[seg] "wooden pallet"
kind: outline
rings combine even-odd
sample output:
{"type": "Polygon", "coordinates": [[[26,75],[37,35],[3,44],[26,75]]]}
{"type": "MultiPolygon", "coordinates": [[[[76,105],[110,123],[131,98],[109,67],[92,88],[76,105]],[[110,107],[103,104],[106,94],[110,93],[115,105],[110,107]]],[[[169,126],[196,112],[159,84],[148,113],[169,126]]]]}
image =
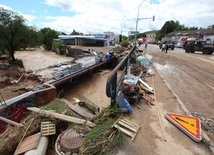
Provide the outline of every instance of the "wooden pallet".
{"type": "Polygon", "coordinates": [[[41,122],[41,132],[43,136],[52,135],[54,135],[56,133],[56,129],[55,124],[51,123],[53,122],[47,121],[45,122],[41,122]]]}
{"type": "Polygon", "coordinates": [[[120,118],[113,124],[113,128],[114,127],[126,134],[132,138],[132,140],[134,140],[137,134],[140,129],[140,126],[133,122],[130,121],[130,120],[120,117],[122,118],[120,118]]]}

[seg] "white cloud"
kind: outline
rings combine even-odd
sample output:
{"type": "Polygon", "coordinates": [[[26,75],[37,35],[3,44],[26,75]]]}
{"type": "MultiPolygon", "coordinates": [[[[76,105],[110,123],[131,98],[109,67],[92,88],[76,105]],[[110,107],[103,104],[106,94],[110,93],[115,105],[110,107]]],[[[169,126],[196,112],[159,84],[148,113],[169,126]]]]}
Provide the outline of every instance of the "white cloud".
{"type": "Polygon", "coordinates": [[[21,14],[26,20],[30,22],[36,19],[37,17],[33,15],[25,14],[21,14]]]}
{"type": "MultiPolygon", "coordinates": [[[[121,33],[122,30],[124,35],[129,31],[135,31],[137,14],[139,5],[143,0],[44,0],[44,5],[45,3],[49,7],[47,12],[46,10],[43,16],[39,20],[44,22],[36,24],[40,27],[50,27],[56,30],[65,32],[70,33],[74,30],[85,33],[98,32],[108,31],[112,31],[116,33],[121,33]],[[62,10],[58,16],[51,15],[51,7],[57,7],[62,10]]],[[[138,31],[142,32],[161,29],[166,21],[171,20],[178,21],[186,26],[193,26],[206,28],[209,24],[210,25],[214,24],[214,0],[149,0],[145,0],[140,7],[139,12],[139,18],[146,18],[151,17],[155,14],[155,22],[150,19],[145,19],[139,20],[138,25],[138,31]]],[[[37,16],[29,15],[22,15],[30,21],[34,20],[37,16]]]]}
{"type": "MultiPolygon", "coordinates": [[[[43,25],[50,26],[58,30],[62,30],[70,32],[74,29],[78,31],[84,32],[89,31],[113,31],[119,33],[122,31],[126,32],[131,30],[134,31],[136,26],[136,21],[138,8],[142,0],[100,0],[72,0],[74,1],[66,0],[46,0],[45,3],[50,6],[60,7],[62,10],[66,11],[75,12],[76,14],[70,17],[62,16],[53,17],[55,20],[50,20],[46,23],[43,23],[43,25]]],[[[151,17],[155,14],[156,19],[153,23],[151,19],[145,19],[139,20],[138,25],[138,30],[142,32],[150,30],[160,29],[166,21],[171,20],[178,21],[186,26],[206,27],[209,25],[214,24],[214,4],[213,0],[195,0],[153,0],[154,3],[151,4],[152,0],[145,0],[140,7],[139,14],[139,18],[144,18],[151,17]]]]}
{"type": "Polygon", "coordinates": [[[0,4],[0,8],[3,8],[7,10],[12,10],[12,8],[7,6],[3,5],[0,4]]]}

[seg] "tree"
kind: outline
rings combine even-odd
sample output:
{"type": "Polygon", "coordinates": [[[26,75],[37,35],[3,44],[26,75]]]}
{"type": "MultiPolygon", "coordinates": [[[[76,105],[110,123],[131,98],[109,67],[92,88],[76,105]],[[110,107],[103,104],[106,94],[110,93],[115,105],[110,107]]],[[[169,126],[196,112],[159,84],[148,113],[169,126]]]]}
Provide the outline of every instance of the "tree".
{"type": "Polygon", "coordinates": [[[0,48],[4,48],[3,47],[9,51],[12,62],[16,61],[15,60],[14,53],[15,51],[21,44],[25,39],[25,37],[23,34],[26,29],[26,27],[24,23],[25,22],[23,17],[19,15],[15,12],[1,8],[0,9],[0,43],[2,47],[0,48]]]}
{"type": "Polygon", "coordinates": [[[157,34],[156,36],[156,40],[161,40],[164,36],[165,38],[165,35],[174,31],[190,30],[196,30],[199,28],[195,27],[187,27],[184,25],[182,25],[178,22],[180,21],[176,21],[170,20],[172,21],[166,21],[165,23],[157,34]]]}
{"type": "Polygon", "coordinates": [[[57,31],[53,30],[50,28],[45,28],[41,29],[38,33],[40,33],[40,37],[43,38],[42,44],[43,43],[44,45],[46,50],[50,50],[52,49],[52,45],[53,39],[59,38],[58,37],[59,33],[57,31]]]}
{"type": "Polygon", "coordinates": [[[75,32],[75,28],[72,33],[69,35],[82,35],[84,34],[76,31],[75,32]]]}

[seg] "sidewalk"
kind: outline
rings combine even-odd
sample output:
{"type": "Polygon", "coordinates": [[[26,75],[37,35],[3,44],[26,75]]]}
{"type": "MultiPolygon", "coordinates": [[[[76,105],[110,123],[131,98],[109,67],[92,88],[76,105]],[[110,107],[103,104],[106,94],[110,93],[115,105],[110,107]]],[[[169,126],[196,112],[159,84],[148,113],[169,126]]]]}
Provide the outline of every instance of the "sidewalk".
{"type": "Polygon", "coordinates": [[[167,112],[171,112],[181,114],[185,114],[185,112],[179,103],[179,101],[177,98],[169,88],[165,82],[157,72],[154,77],[147,77],[146,80],[152,85],[155,90],[155,95],[154,97],[156,101],[154,106],[150,107],[143,99],[139,104],[140,109],[137,107],[133,107],[133,111],[132,114],[126,114],[123,116],[141,126],[141,128],[134,141],[132,141],[128,136],[124,136],[123,143],[120,147],[114,150],[110,154],[123,155],[140,155],[144,154],[148,155],[152,154],[163,155],[161,154],[167,155],[172,154],[179,155],[183,154],[187,155],[193,155],[197,154],[210,155],[212,154],[208,147],[202,143],[196,143],[176,127],[169,122],[169,121],[164,118],[164,114],[167,112]]]}

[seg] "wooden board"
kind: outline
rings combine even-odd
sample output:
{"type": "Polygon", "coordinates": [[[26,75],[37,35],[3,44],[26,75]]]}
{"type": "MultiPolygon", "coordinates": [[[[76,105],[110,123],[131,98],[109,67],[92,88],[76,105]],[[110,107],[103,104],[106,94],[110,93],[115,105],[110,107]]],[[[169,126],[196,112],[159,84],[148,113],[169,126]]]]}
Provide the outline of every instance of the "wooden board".
{"type": "Polygon", "coordinates": [[[15,153],[16,155],[21,154],[30,150],[37,148],[41,135],[42,134],[39,133],[32,135],[25,138],[23,140],[20,144],[15,153]]]}
{"type": "Polygon", "coordinates": [[[86,108],[90,108],[88,109],[92,110],[97,116],[100,112],[100,107],[96,105],[96,104],[84,96],[83,94],[79,93],[79,98],[85,102],[84,104],[88,107],[86,108]]]}
{"type": "Polygon", "coordinates": [[[89,112],[90,111],[85,108],[78,105],[80,104],[73,104],[68,101],[64,99],[62,99],[63,103],[64,101],[65,103],[71,110],[75,112],[81,116],[84,116],[82,117],[86,118],[90,120],[93,120],[96,116],[89,112]]]}
{"type": "Polygon", "coordinates": [[[140,126],[130,120],[126,119],[121,117],[122,118],[120,118],[113,124],[113,128],[114,127],[126,134],[132,138],[132,140],[134,140],[137,134],[140,129],[140,126]]]}

